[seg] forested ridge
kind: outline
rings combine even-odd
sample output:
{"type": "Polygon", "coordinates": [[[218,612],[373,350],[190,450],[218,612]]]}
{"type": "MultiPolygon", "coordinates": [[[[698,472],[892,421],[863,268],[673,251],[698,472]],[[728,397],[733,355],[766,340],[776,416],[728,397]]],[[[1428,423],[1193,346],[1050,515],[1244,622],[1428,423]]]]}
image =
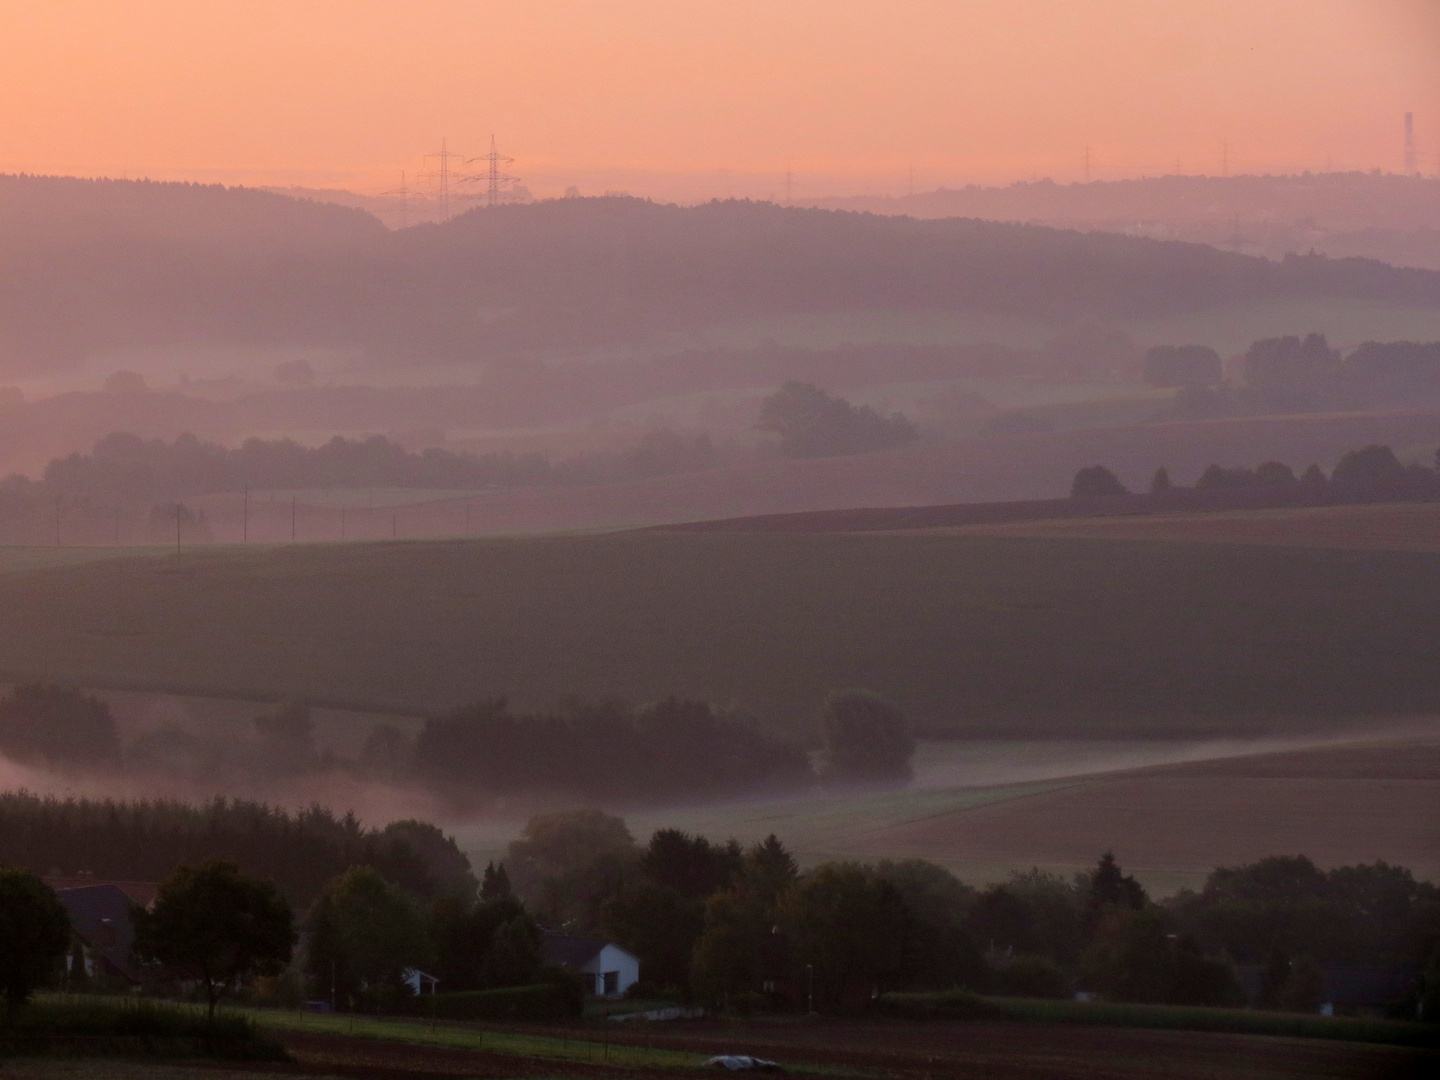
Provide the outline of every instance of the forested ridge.
{"type": "Polygon", "coordinates": [[[1358,297],[1421,304],[1440,304],[1440,275],[1359,260],[1294,257],[1277,263],[1199,245],[963,219],[925,221],[730,200],[683,208],[630,198],[573,199],[472,210],[448,222],[387,233],[363,212],[250,191],[133,182],[0,177],[0,237],[10,236],[0,260],[0,356],[16,365],[77,358],[96,349],[196,341],[308,344],[358,347],[396,357],[470,359],[479,350],[635,340],[654,331],[749,315],[862,307],[998,312],[1058,319],[1156,314],[1283,297],[1358,297]],[[25,224],[35,206],[66,225],[42,230],[25,224]]]}

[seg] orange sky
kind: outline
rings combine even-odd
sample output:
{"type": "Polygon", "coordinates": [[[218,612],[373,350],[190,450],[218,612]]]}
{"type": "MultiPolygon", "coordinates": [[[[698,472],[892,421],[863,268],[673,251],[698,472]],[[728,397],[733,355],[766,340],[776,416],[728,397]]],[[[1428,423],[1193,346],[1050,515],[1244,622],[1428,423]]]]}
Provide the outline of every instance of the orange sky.
{"type": "Polygon", "coordinates": [[[507,0],[0,0],[0,169],[379,188],[391,186],[446,134],[454,146],[478,154],[493,130],[537,195],[556,194],[568,183],[680,198],[777,193],[787,163],[796,169],[796,195],[902,192],[912,163],[918,187],[1043,176],[1076,180],[1088,142],[1097,177],[1219,171],[1221,141],[1230,142],[1232,171],[1400,166],[1401,113],[1415,111],[1425,171],[1440,171],[1440,0],[507,0]]]}

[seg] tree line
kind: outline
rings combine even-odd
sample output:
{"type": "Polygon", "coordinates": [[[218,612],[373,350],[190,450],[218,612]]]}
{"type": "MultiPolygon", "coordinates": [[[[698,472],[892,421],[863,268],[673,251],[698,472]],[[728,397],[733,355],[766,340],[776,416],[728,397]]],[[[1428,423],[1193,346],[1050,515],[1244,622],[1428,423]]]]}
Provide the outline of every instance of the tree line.
{"type": "MultiPolygon", "coordinates": [[[[642,977],[632,996],[664,995],[739,1014],[768,1009],[853,1014],[884,1006],[890,992],[958,989],[1007,996],[1064,997],[1083,991],[1114,1001],[1315,1011],[1325,999],[1324,963],[1399,967],[1412,973],[1411,988],[1393,1004],[1394,1015],[1440,1019],[1440,889],[1384,862],[1321,870],[1304,857],[1279,857],[1213,871],[1203,886],[1157,902],[1109,853],[1072,879],[1034,869],[977,889],[928,861],[828,862],[804,869],[775,835],[747,846],[659,828],[642,848],[619,817],[586,809],[532,817],[499,864],[489,863],[478,882],[458,852],[455,890],[422,893],[383,866],[356,863],[328,878],[313,897],[297,905],[264,868],[247,873],[219,858],[185,863],[168,871],[149,910],[135,910],[135,952],[153,992],[182,994],[187,979],[212,1006],[228,992],[259,993],[250,976],[271,975],[270,1000],[294,1006],[320,997],[343,1009],[403,1012],[412,993],[406,973],[419,968],[438,975],[442,1000],[495,988],[543,987],[573,1010],[584,992],[574,973],[547,966],[543,927],[610,938],[640,958],[642,977]]],[[[39,985],[73,985],[83,967],[63,975],[58,961],[69,943],[64,910],[33,872],[0,870],[0,926],[14,946],[0,952],[0,984],[14,1006],[39,985]]]]}
{"type": "MultiPolygon", "coordinates": [[[[1312,462],[1301,474],[1285,463],[1270,460],[1253,467],[1210,464],[1192,486],[1194,491],[1202,491],[1311,492],[1317,497],[1360,498],[1392,496],[1411,497],[1417,496],[1440,497],[1440,450],[1436,450],[1434,467],[1400,461],[1390,446],[1372,445],[1345,452],[1328,475],[1312,462]]],[[[1071,486],[1071,497],[1084,498],[1128,495],[1133,493],[1112,470],[1102,464],[1078,469],[1071,486]]],[[[1162,496],[1182,488],[1171,480],[1168,469],[1161,465],[1152,476],[1148,486],[1149,494],[1162,496]]]]}
{"type": "Polygon", "coordinates": [[[553,710],[526,713],[513,710],[505,699],[483,701],[428,720],[414,737],[387,723],[373,728],[355,760],[342,760],[317,746],[311,709],[302,701],[281,702],[255,716],[249,742],[210,738],[173,727],[151,731],[123,746],[110,706],[96,696],[54,683],[21,684],[0,698],[0,757],[57,772],[179,775],[194,780],[264,780],[343,770],[363,778],[421,787],[455,804],[473,807],[516,795],[551,795],[608,805],[676,805],[805,790],[820,784],[908,782],[915,740],[908,718],[885,699],[864,690],[833,691],[821,704],[817,719],[817,761],[802,746],[774,738],[743,712],[674,696],[639,707],[612,700],[563,699],[553,710]]]}
{"type": "Polygon", "coordinates": [[[58,876],[93,875],[99,879],[160,880],[180,865],[219,859],[233,862],[246,872],[271,879],[294,904],[307,905],[333,877],[352,866],[368,866],[417,896],[432,897],[473,891],[474,885],[465,856],[435,826],[419,821],[396,821],[380,829],[365,826],[352,814],[339,816],[317,805],[296,813],[246,800],[217,799],[198,806],[170,800],[123,800],[43,797],[25,792],[0,793],[0,864],[58,876]]]}
{"type": "Polygon", "coordinates": [[[1275,858],[1213,871],[1203,887],[1158,902],[1107,853],[1093,869],[1069,878],[1038,870],[1013,873],[1006,882],[975,889],[925,860],[883,860],[875,864],[827,863],[803,871],[776,836],[745,847],[662,828],[639,848],[621,820],[592,810],[533,818],[509,850],[508,865],[517,890],[542,920],[609,936],[642,958],[643,993],[670,992],[715,1006],[740,1010],[804,1005],[837,1012],[862,1011],[887,991],[962,988],[1010,996],[1066,997],[1083,990],[1117,1001],[1201,1005],[1246,1005],[1314,1012],[1324,999],[1317,965],[1331,963],[1407,968],[1415,973],[1414,993],[1395,1007],[1411,1016],[1425,994],[1430,1018],[1440,1016],[1440,888],[1381,862],[1322,871],[1304,857],[1275,858]],[[1260,976],[1241,982],[1247,968],[1260,976]]]}
{"type": "Polygon", "coordinates": [[[706,469],[717,463],[717,452],[707,435],[687,436],[664,428],[647,431],[625,450],[595,453],[557,462],[540,453],[495,452],[481,455],[435,448],[412,452],[381,435],[350,439],[338,436],[313,449],[287,439],[267,440],[252,437],[233,449],[186,434],[169,442],[116,432],[99,440],[88,454],[75,453],[51,461],[38,482],[17,474],[0,481],[0,492],[12,502],[61,498],[83,504],[143,506],[250,488],[264,489],[389,487],[468,490],[598,483],[706,469]]]}
{"type": "Polygon", "coordinates": [[[1440,343],[1366,341],[1346,354],[1331,346],[1323,333],[1257,339],[1235,362],[1237,382],[1226,382],[1221,357],[1206,346],[1157,346],[1146,351],[1144,375],[1153,385],[1179,388],[1172,409],[1176,416],[1198,418],[1413,403],[1417,397],[1431,400],[1440,395],[1440,343]]]}

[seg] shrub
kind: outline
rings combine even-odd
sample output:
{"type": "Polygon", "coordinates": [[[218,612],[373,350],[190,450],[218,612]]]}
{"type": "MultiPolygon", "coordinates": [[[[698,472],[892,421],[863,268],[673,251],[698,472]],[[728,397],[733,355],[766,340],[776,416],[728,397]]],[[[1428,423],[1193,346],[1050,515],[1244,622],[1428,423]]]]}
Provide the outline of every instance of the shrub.
{"type": "Polygon", "coordinates": [[[883,993],[876,1002],[876,1011],[883,1015],[920,1020],[978,1020],[1003,1019],[1006,1015],[1004,1010],[969,990],[953,989],[944,991],[921,993],[883,993]]]}
{"type": "Polygon", "coordinates": [[[990,977],[990,992],[998,996],[1055,999],[1070,997],[1071,990],[1069,980],[1059,966],[1047,958],[1036,956],[1022,956],[1006,964],[993,968],[990,977]]]}
{"type": "Polygon", "coordinates": [[[96,1056],[130,1053],[176,1057],[216,1057],[247,1060],[287,1060],[283,1047],[260,1036],[251,1020],[236,1016],[222,1016],[211,1019],[198,1010],[172,1004],[122,998],[96,998],[40,999],[0,1026],[0,1050],[13,1048],[28,1054],[55,1052],[65,1054],[77,1053],[77,1040],[83,1040],[85,1053],[96,1056]]]}
{"type": "Polygon", "coordinates": [[[1078,470],[1073,480],[1071,494],[1071,498],[1088,498],[1129,494],[1128,490],[1111,470],[1101,464],[1078,470]]]}
{"type": "Polygon", "coordinates": [[[530,986],[416,996],[404,1000],[404,1012],[450,1020],[504,1020],[537,1021],[562,1020],[580,1015],[581,1009],[575,1008],[573,999],[564,988],[553,983],[539,983],[530,986]]]}

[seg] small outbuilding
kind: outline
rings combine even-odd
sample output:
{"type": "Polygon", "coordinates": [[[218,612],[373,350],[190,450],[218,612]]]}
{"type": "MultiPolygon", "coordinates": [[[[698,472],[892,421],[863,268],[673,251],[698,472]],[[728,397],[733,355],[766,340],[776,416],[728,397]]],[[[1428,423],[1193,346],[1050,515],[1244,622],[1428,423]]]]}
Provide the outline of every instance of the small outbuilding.
{"type": "Polygon", "coordinates": [[[639,979],[640,961],[635,955],[607,940],[546,931],[543,944],[546,963],[565,967],[580,973],[587,981],[589,990],[598,996],[609,998],[621,998],[639,979]]]}

